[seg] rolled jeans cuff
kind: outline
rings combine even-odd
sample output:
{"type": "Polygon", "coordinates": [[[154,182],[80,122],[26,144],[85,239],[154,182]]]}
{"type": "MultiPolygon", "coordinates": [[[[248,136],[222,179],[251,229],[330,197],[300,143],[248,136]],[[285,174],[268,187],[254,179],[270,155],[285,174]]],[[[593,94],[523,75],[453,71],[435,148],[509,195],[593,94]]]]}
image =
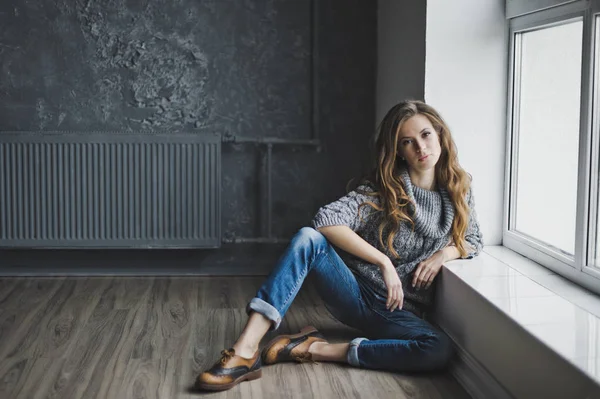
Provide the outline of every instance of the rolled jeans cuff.
{"type": "Polygon", "coordinates": [[[271,321],[273,322],[269,330],[276,330],[279,326],[281,324],[282,318],[278,310],[270,304],[259,298],[255,297],[248,304],[246,308],[246,312],[248,315],[253,311],[261,314],[271,321]]]}
{"type": "Polygon", "coordinates": [[[351,365],[355,367],[360,367],[360,363],[358,357],[358,347],[362,341],[367,340],[366,338],[354,338],[350,343],[350,345],[347,354],[347,362],[351,365]]]}

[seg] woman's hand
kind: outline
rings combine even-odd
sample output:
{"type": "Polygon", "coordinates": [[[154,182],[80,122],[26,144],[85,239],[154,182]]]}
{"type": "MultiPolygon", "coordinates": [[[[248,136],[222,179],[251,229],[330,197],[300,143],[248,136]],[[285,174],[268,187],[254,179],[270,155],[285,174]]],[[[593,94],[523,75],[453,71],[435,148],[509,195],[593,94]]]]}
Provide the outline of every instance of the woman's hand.
{"type": "Polygon", "coordinates": [[[419,264],[414,273],[412,282],[412,286],[418,289],[425,288],[429,288],[446,260],[443,250],[439,250],[430,257],[419,264]]]}
{"type": "Polygon", "coordinates": [[[393,263],[387,257],[387,261],[383,263],[380,267],[384,281],[388,290],[388,295],[386,304],[386,308],[392,312],[396,309],[402,309],[404,296],[402,284],[393,263]]]}

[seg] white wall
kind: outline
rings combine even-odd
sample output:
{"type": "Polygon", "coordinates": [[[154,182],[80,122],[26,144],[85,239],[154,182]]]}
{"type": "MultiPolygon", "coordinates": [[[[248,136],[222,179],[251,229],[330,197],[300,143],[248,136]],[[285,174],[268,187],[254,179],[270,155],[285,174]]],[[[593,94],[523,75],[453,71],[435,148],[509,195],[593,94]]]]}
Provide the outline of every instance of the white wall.
{"type": "Polygon", "coordinates": [[[506,92],[508,45],[504,0],[427,0],[426,37],[425,101],[439,111],[449,125],[458,148],[460,164],[473,176],[473,186],[476,202],[476,209],[486,245],[499,245],[502,241],[506,120],[506,92]]]}

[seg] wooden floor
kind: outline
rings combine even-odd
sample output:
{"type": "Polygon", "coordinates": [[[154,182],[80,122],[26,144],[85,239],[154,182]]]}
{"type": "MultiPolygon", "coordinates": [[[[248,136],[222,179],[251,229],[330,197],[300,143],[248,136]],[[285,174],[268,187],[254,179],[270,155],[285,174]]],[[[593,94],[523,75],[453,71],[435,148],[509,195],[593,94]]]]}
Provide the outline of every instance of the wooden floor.
{"type": "MultiPolygon", "coordinates": [[[[231,346],[246,322],[245,305],[254,295],[263,278],[252,277],[217,278],[213,277],[140,278],[130,277],[68,277],[64,278],[5,278],[0,280],[0,398],[58,398],[63,399],[90,398],[193,398],[203,396],[223,398],[468,398],[467,394],[448,374],[406,375],[352,368],[347,365],[327,363],[313,364],[280,364],[263,368],[263,378],[252,382],[245,382],[226,392],[205,394],[192,391],[191,387],[197,374],[217,361],[220,351],[231,346]]],[[[332,342],[348,341],[359,334],[334,320],[328,313],[313,290],[305,287],[296,299],[277,333],[268,333],[263,343],[276,334],[294,332],[308,324],[316,325],[332,342]]]]}

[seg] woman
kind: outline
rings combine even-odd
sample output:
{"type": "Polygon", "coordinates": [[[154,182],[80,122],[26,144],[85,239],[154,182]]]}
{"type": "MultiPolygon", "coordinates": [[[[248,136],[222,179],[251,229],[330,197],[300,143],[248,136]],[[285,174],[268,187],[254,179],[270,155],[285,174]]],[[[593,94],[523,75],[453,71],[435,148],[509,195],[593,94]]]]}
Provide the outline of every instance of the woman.
{"type": "Polygon", "coordinates": [[[459,165],[456,148],[447,125],[432,107],[420,101],[405,101],[393,107],[382,121],[376,141],[376,166],[360,186],[338,200],[320,209],[309,227],[302,228],[293,238],[282,258],[247,307],[249,318],[241,335],[231,349],[222,351],[222,359],[197,377],[196,388],[208,390],[225,390],[242,381],[261,378],[261,365],[289,361],[322,361],[345,362],[356,367],[397,371],[427,371],[445,367],[453,353],[450,339],[422,318],[432,302],[435,279],[445,261],[460,258],[470,259],[480,253],[483,243],[475,211],[470,177],[459,165]],[[259,343],[268,330],[276,330],[309,272],[315,275],[317,289],[331,314],[341,322],[363,332],[365,336],[356,338],[349,343],[331,344],[313,327],[306,327],[297,334],[277,336],[260,353],[259,343]],[[334,246],[349,254],[346,261],[341,259],[334,246]]]}

